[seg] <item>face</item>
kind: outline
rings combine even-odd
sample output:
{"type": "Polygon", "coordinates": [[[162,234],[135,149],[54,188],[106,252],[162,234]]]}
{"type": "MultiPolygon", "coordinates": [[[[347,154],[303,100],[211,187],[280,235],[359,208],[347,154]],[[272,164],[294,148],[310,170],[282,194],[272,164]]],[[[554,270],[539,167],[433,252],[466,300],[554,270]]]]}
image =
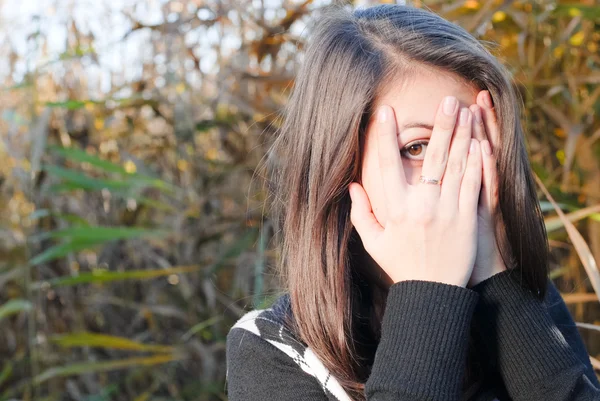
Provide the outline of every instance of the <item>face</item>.
{"type": "MultiPolygon", "coordinates": [[[[398,150],[401,154],[403,166],[407,182],[412,185],[417,185],[420,176],[428,141],[432,133],[432,128],[439,105],[445,96],[454,96],[460,101],[460,107],[468,107],[476,103],[477,95],[479,91],[451,73],[425,68],[406,80],[401,80],[388,86],[389,90],[377,100],[375,107],[385,103],[393,108],[396,118],[398,150]]],[[[368,196],[375,215],[381,225],[385,226],[386,217],[385,200],[377,156],[377,144],[373,129],[367,135],[363,154],[362,177],[362,184],[368,196]]]]}

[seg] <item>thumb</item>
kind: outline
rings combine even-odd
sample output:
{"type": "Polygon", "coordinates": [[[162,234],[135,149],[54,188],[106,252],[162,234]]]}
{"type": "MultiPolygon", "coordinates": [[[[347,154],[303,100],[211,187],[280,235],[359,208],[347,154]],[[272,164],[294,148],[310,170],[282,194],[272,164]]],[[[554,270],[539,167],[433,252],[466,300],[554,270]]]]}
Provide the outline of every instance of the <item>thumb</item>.
{"type": "Polygon", "coordinates": [[[364,189],[360,184],[354,182],[349,185],[349,191],[352,203],[351,206],[350,218],[352,223],[356,229],[362,241],[365,248],[370,247],[366,244],[375,240],[384,230],[376,218],[372,211],[371,205],[367,195],[364,189]]]}

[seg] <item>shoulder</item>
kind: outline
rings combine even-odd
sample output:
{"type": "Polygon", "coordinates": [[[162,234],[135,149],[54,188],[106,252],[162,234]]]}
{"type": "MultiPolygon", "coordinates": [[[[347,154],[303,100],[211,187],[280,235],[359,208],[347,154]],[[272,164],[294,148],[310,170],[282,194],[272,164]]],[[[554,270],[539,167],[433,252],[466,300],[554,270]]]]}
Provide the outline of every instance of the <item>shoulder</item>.
{"type": "Polygon", "coordinates": [[[300,367],[305,368],[302,356],[306,353],[308,347],[290,330],[289,325],[286,325],[286,320],[291,319],[291,309],[289,295],[287,293],[280,296],[270,308],[254,310],[248,312],[239,319],[232,327],[227,336],[228,350],[233,352],[234,348],[238,348],[243,347],[242,343],[248,334],[252,334],[252,344],[269,344],[268,348],[273,347],[281,351],[292,359],[300,367]]]}
{"type": "Polygon", "coordinates": [[[281,376],[291,374],[295,378],[300,370],[312,377],[311,381],[316,379],[317,389],[332,399],[339,400],[350,400],[338,382],[325,367],[312,350],[297,336],[286,322],[292,320],[289,294],[284,294],[278,298],[270,308],[250,311],[241,317],[232,327],[227,336],[227,376],[231,374],[231,369],[240,369],[242,364],[247,365],[251,364],[264,370],[269,368],[277,370],[281,376]]]}

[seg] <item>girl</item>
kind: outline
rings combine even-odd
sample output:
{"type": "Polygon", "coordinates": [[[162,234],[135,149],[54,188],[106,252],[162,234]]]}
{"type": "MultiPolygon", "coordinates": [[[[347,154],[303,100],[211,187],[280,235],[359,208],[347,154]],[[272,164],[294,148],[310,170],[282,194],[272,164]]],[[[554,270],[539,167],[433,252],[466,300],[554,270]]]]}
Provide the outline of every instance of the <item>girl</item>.
{"type": "Polygon", "coordinates": [[[274,220],[279,224],[282,243],[282,263],[287,292],[269,309],[249,312],[232,328],[227,339],[228,386],[229,400],[486,400],[600,400],[598,383],[577,330],[560,296],[547,278],[548,244],[519,121],[519,102],[506,70],[478,41],[461,28],[428,11],[404,6],[383,5],[351,12],[338,7],[325,14],[315,27],[278,137],[270,153],[274,220]]]}

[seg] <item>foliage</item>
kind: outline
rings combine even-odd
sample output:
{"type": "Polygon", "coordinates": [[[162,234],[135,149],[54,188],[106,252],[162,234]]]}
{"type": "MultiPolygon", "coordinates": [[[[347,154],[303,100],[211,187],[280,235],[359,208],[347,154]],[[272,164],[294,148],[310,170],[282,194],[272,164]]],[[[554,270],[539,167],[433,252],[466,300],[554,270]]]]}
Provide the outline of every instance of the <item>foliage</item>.
{"type": "MultiPolygon", "coordinates": [[[[270,142],[300,58],[306,24],[328,1],[280,0],[271,2],[208,0],[165,0],[152,5],[140,1],[132,6],[103,2],[90,12],[91,3],[49,1],[13,24],[3,17],[0,47],[6,67],[1,68],[0,157],[1,256],[0,267],[0,400],[225,400],[225,337],[229,328],[247,309],[265,306],[278,295],[279,281],[270,272],[277,255],[270,245],[273,234],[263,206],[265,195],[256,169],[270,142]]],[[[524,100],[528,147],[540,190],[552,252],[552,275],[579,322],[592,357],[600,353],[596,322],[600,317],[598,305],[600,245],[600,123],[595,116],[600,110],[600,2],[591,0],[582,2],[540,1],[430,1],[414,1],[460,24],[489,45],[511,70],[524,100]]]]}

